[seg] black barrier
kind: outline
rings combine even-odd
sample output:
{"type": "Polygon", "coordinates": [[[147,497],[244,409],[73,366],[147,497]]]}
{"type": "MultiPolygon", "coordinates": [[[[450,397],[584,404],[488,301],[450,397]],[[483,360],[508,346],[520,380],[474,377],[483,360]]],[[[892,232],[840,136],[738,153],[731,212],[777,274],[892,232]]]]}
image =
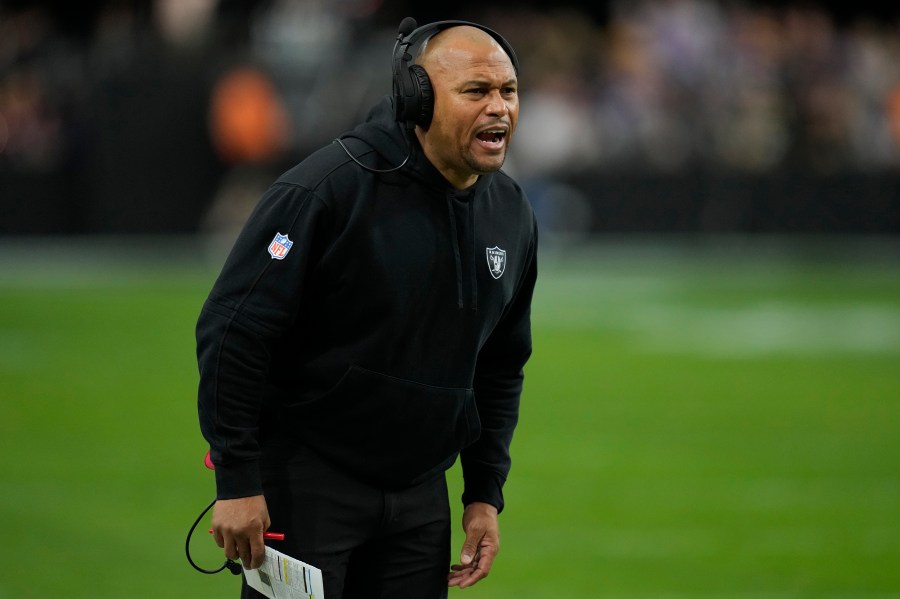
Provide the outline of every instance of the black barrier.
{"type": "MultiPolygon", "coordinates": [[[[882,234],[900,234],[900,172],[875,174],[847,174],[823,176],[783,173],[765,176],[689,174],[667,175],[632,174],[575,176],[549,182],[524,182],[542,225],[554,231],[577,226],[582,234],[621,232],[702,232],[882,234]],[[560,187],[569,190],[568,194],[559,192],[560,187]]],[[[180,233],[197,231],[215,189],[207,175],[206,188],[199,186],[197,177],[162,178],[157,186],[145,185],[120,196],[114,190],[127,188],[127,177],[118,186],[109,184],[108,193],[92,195],[74,183],[72,177],[57,173],[27,173],[0,170],[0,234],[157,233],[180,233]]]]}
{"type": "Polygon", "coordinates": [[[900,173],[817,175],[794,173],[781,173],[767,176],[689,174],[667,175],[632,174],[570,177],[564,182],[578,190],[586,200],[590,211],[590,232],[725,232],[798,233],[866,233],[889,234],[900,233],[900,173]]]}

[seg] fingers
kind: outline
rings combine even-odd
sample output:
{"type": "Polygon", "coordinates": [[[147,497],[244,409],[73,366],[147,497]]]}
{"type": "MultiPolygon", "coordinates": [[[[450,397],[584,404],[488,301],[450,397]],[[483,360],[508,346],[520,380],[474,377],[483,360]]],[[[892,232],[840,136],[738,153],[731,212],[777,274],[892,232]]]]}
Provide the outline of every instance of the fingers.
{"type": "Polygon", "coordinates": [[[214,534],[218,546],[223,548],[225,557],[231,560],[237,560],[242,558],[242,555],[249,555],[250,551],[250,546],[245,536],[239,532],[217,529],[214,534]],[[242,552],[242,545],[246,548],[242,552]]]}
{"type": "Polygon", "coordinates": [[[448,576],[448,586],[456,586],[462,589],[472,586],[488,576],[496,556],[496,552],[488,547],[484,547],[476,553],[468,564],[451,565],[451,572],[448,576]]]}
{"type": "Polygon", "coordinates": [[[265,556],[265,545],[264,545],[262,533],[250,538],[248,545],[248,555],[241,553],[241,560],[245,567],[252,569],[259,568],[263,563],[265,556]]]}
{"type": "Polygon", "coordinates": [[[263,540],[262,531],[258,534],[227,533],[221,534],[217,532],[215,535],[218,546],[224,549],[224,554],[227,559],[234,561],[239,559],[245,568],[254,569],[262,565],[265,555],[265,546],[263,540]]]}
{"type": "Polygon", "coordinates": [[[270,522],[264,499],[261,495],[253,497],[218,501],[214,509],[212,526],[216,544],[224,550],[225,557],[230,560],[240,560],[245,568],[254,569],[262,565],[265,557],[265,547],[262,534],[268,529],[270,522]]]}
{"type": "Polygon", "coordinates": [[[451,571],[448,577],[448,585],[463,588],[471,586],[488,576],[499,550],[499,530],[497,509],[492,505],[475,502],[466,507],[463,518],[463,527],[466,535],[460,554],[460,564],[451,566],[451,571]]]}

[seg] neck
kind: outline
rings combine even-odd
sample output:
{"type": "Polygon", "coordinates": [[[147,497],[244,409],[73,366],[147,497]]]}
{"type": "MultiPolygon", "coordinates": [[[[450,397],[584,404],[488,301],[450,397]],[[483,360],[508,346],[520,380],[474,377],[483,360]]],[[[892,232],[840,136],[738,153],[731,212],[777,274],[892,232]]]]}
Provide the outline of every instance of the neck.
{"type": "Polygon", "coordinates": [[[449,167],[440,161],[437,154],[433,149],[427,138],[426,132],[420,127],[416,125],[415,133],[424,154],[427,159],[450,184],[454,188],[460,190],[468,188],[477,182],[479,175],[469,172],[461,172],[455,169],[449,167]]]}

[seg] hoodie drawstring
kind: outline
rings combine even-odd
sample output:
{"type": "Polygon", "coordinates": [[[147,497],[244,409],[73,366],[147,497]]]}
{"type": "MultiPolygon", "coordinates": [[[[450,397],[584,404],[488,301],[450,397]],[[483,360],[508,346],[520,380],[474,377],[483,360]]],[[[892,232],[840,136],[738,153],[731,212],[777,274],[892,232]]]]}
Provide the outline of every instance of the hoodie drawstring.
{"type": "Polygon", "coordinates": [[[467,265],[469,270],[470,300],[470,309],[477,310],[477,257],[475,229],[475,211],[470,202],[465,205],[468,215],[467,222],[463,231],[463,240],[459,236],[459,228],[452,194],[447,195],[447,204],[450,221],[450,231],[456,268],[457,282],[458,306],[461,310],[465,307],[462,256],[462,247],[471,247],[471,254],[465,257],[471,262],[467,265]]]}
{"type": "Polygon", "coordinates": [[[462,309],[464,307],[463,292],[461,255],[459,246],[457,225],[454,207],[452,198],[449,194],[446,199],[449,214],[451,234],[451,241],[453,249],[455,261],[457,280],[458,304],[458,308],[462,309]]]}
{"type": "Polygon", "coordinates": [[[475,223],[475,208],[470,201],[468,206],[469,220],[469,226],[467,232],[471,239],[472,253],[472,263],[470,269],[471,291],[471,308],[473,311],[477,310],[478,302],[477,275],[477,267],[479,259],[476,246],[475,223]]]}

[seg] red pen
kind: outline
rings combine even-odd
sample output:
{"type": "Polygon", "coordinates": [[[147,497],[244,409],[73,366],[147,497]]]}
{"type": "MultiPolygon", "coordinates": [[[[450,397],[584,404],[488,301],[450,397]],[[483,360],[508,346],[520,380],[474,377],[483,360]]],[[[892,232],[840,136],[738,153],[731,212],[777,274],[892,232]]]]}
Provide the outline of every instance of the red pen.
{"type": "MultiPolygon", "coordinates": [[[[285,533],[267,532],[263,532],[263,539],[283,541],[285,537],[285,533]]],[[[214,532],[211,528],[208,533],[212,534],[214,532]]]]}

